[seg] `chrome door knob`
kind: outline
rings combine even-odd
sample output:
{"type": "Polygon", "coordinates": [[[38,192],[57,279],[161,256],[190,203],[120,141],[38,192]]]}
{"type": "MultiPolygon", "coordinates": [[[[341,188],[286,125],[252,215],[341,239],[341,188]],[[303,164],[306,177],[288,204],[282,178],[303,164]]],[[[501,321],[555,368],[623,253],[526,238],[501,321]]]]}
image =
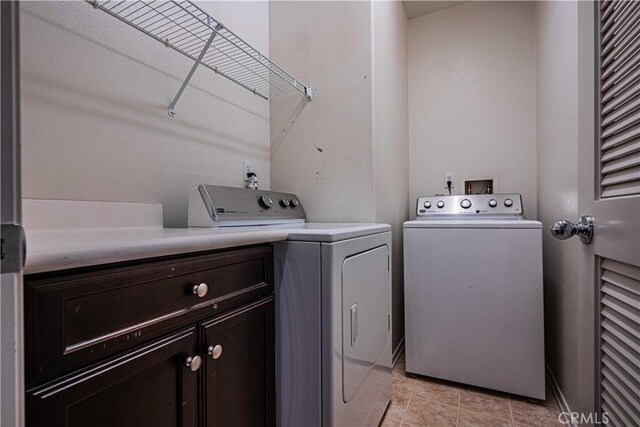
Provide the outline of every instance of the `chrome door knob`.
{"type": "Polygon", "coordinates": [[[192,357],[188,357],[185,361],[185,365],[190,368],[192,372],[195,372],[201,367],[202,363],[202,358],[197,355],[192,357]]]}
{"type": "Polygon", "coordinates": [[[221,357],[223,350],[222,346],[218,344],[218,345],[213,346],[209,346],[207,350],[208,354],[214,359],[217,359],[221,357]]]}
{"type": "Polygon", "coordinates": [[[582,243],[587,245],[590,244],[593,238],[594,226],[594,221],[593,217],[587,216],[581,216],[579,224],[574,224],[569,221],[563,220],[556,221],[550,228],[550,231],[553,236],[558,239],[563,240],[569,239],[575,235],[578,235],[582,243]]]}
{"type": "Polygon", "coordinates": [[[205,283],[200,283],[202,284],[194,285],[192,289],[193,294],[199,297],[200,298],[205,297],[208,292],[208,285],[205,283]]]}

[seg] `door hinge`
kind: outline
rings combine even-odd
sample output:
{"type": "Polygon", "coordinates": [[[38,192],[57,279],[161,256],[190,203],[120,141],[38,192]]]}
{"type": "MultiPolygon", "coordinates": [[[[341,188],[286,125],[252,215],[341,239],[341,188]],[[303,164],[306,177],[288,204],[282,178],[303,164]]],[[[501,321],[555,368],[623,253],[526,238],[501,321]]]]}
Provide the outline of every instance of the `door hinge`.
{"type": "Polygon", "coordinates": [[[1,273],[12,273],[17,272],[23,269],[26,257],[26,241],[23,227],[19,225],[10,223],[1,223],[0,255],[1,273]]]}

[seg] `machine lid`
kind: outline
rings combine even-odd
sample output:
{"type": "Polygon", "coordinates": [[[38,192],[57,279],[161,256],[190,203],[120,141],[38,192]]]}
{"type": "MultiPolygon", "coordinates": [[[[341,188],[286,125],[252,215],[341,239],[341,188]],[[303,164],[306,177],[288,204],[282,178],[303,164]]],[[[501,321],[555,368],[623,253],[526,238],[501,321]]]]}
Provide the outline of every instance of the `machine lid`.
{"type": "Polygon", "coordinates": [[[386,224],[354,223],[305,223],[304,225],[292,227],[288,229],[288,240],[299,241],[328,242],[333,242],[391,231],[390,225],[386,224]]]}
{"type": "Polygon", "coordinates": [[[421,219],[436,219],[443,218],[468,219],[489,218],[522,219],[524,212],[521,195],[516,193],[505,193],[503,194],[485,194],[465,195],[443,196],[427,196],[418,198],[416,206],[416,216],[421,219]]]}

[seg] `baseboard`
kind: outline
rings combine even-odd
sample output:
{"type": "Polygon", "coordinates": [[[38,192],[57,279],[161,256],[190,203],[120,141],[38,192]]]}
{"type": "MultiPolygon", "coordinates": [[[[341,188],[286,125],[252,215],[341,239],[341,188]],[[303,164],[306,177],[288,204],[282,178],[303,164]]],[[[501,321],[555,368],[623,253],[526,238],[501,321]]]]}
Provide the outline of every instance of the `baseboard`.
{"type": "MultiPolygon", "coordinates": [[[[546,376],[552,392],[560,410],[560,412],[568,413],[572,412],[565,398],[548,364],[546,364],[546,376]]],[[[565,425],[573,427],[578,427],[577,423],[569,423],[565,425]]]]}
{"type": "Polygon", "coordinates": [[[395,349],[394,348],[392,358],[393,366],[395,367],[404,349],[404,343],[405,339],[406,338],[402,337],[395,349]]]}

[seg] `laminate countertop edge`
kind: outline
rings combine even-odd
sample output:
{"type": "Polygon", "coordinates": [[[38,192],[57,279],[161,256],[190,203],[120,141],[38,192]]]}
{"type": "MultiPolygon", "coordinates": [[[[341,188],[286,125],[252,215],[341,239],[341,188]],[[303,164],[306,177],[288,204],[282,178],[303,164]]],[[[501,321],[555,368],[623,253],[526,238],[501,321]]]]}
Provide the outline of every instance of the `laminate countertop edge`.
{"type": "Polygon", "coordinates": [[[121,262],[229,248],[282,241],[287,239],[289,232],[285,230],[248,227],[230,229],[220,228],[184,228],[139,227],[141,228],[124,227],[119,228],[40,230],[26,231],[27,252],[24,273],[26,275],[121,262]]]}

